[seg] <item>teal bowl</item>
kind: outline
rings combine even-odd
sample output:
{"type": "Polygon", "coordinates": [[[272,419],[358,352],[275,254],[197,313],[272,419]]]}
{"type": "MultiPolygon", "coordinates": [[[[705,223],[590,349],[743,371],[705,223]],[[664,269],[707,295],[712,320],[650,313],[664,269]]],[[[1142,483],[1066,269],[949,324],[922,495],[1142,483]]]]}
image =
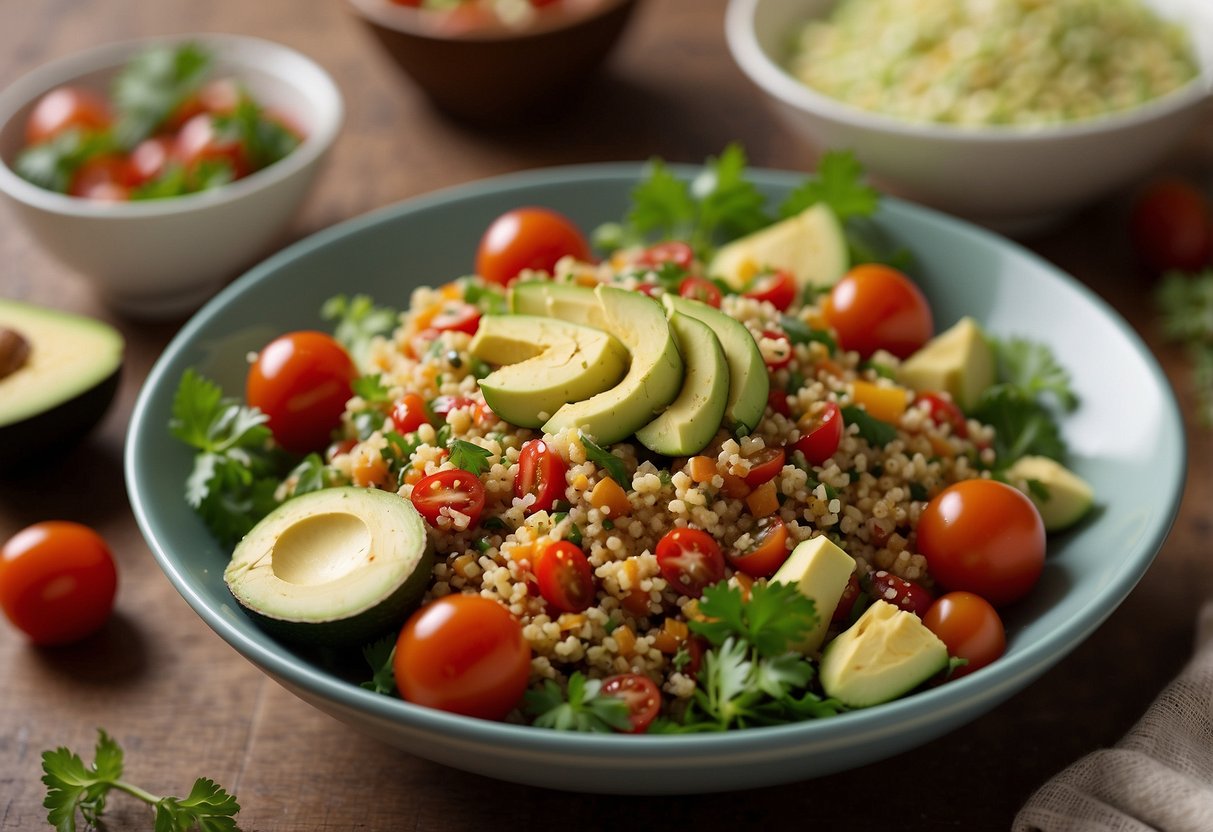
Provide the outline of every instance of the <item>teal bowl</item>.
{"type": "MultiPolygon", "coordinates": [[[[1082,406],[1064,422],[1075,470],[1095,486],[1100,510],[1076,530],[1051,540],[1046,566],[1038,589],[1006,615],[1008,648],[1004,658],[970,675],[887,704],[822,720],[713,735],[667,736],[583,735],[460,717],[369,692],[314,655],[286,646],[259,629],[235,604],[221,577],[230,553],[214,541],[182,497],[192,453],[167,433],[173,391],[186,368],[196,367],[234,394],[243,389],[246,354],[283,331],[326,326],[318,313],[324,300],[337,293],[367,293],[382,303],[404,306],[415,285],[440,283],[470,271],[481,231],[500,213],[523,204],[541,204],[566,213],[585,228],[622,217],[642,167],[632,163],[528,172],[448,190],[387,208],[318,233],[263,262],[215,297],[186,324],[156,363],[138,399],[129,430],[125,466],[129,495],[139,526],[164,573],[200,617],[238,652],[294,694],[341,721],[412,754],[491,777],[547,787],[590,792],[667,794],[734,790],[806,779],[863,765],[924,744],[988,711],[1036,679],[1088,637],[1127,596],[1153,560],[1173,521],[1182,493],[1186,461],[1182,418],[1168,384],[1152,356],[1130,327],[1094,293],[1021,247],[960,221],[894,199],[885,200],[877,220],[892,237],[916,252],[923,287],[941,327],[969,313],[999,336],[1019,335],[1047,343],[1070,372],[1082,406]]],[[[801,178],[791,173],[756,171],[752,177],[773,202],[783,197],[801,178]]]]}

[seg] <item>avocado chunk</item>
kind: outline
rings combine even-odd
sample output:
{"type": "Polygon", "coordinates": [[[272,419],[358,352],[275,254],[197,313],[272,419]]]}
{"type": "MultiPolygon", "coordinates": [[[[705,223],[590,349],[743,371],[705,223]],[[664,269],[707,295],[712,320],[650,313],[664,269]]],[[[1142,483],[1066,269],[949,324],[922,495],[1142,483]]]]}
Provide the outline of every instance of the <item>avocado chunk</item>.
{"type": "Polygon", "coordinates": [[[710,263],[707,273],[721,278],[735,288],[744,288],[754,276],[768,269],[783,269],[789,271],[801,287],[833,285],[844,273],[849,265],[848,245],[842,225],[832,210],[823,203],[818,203],[795,215],[722,246],[710,263]]]}
{"type": "Polygon", "coordinates": [[[568,283],[556,283],[544,280],[517,281],[509,290],[510,309],[512,313],[545,316],[602,329],[607,329],[607,320],[597,297],[592,289],[568,283]]]}
{"type": "Polygon", "coordinates": [[[495,414],[510,423],[529,428],[540,427],[565,404],[586,399],[617,384],[626,372],[628,352],[615,337],[601,330],[552,318],[529,315],[489,315],[482,318],[469,348],[473,355],[492,364],[503,365],[480,380],[480,386],[486,402],[495,414]]]}
{"type": "Polygon", "coordinates": [[[949,659],[947,647],[918,617],[883,600],[876,600],[856,622],[827,645],[822,656],[819,669],[820,682],[825,693],[852,708],[862,708],[887,702],[912,690],[945,668],[949,659]]]}
{"type": "Polygon", "coordinates": [[[1043,524],[1047,532],[1059,532],[1077,524],[1094,506],[1094,490],[1087,482],[1058,462],[1050,458],[1041,456],[1024,456],[1014,462],[1006,471],[1006,477],[1013,484],[1023,489],[1040,513],[1043,524]]]}
{"type": "Polygon", "coordinates": [[[286,501],[261,520],[238,544],[223,577],[233,596],[267,631],[286,640],[329,645],[361,643],[401,623],[421,597],[429,581],[432,554],[423,520],[409,501],[390,491],[342,487],[310,492],[286,501]]]}
{"type": "Polygon", "coordinates": [[[636,438],[651,451],[668,456],[696,454],[710,443],[719,429],[723,419],[728,391],[728,366],[723,350],[712,330],[699,320],[674,312],[668,319],[685,364],[683,386],[677,398],[655,419],[636,432],[636,438]]]}
{"type": "Polygon", "coordinates": [[[747,434],[755,428],[765,412],[769,390],[769,375],[756,341],[743,324],[707,304],[667,293],[661,297],[668,311],[684,314],[707,324],[713,331],[724,350],[729,372],[729,388],[725,413],[725,422],[730,429],[741,434],[747,434]]]}
{"type": "Polygon", "coordinates": [[[818,536],[800,542],[772,577],[771,582],[794,584],[802,594],[814,601],[817,617],[815,626],[795,647],[802,652],[811,653],[820,648],[833,614],[846,588],[855,566],[855,560],[826,537],[818,536]]]}
{"type": "Polygon", "coordinates": [[[646,295],[600,284],[594,291],[606,323],[604,328],[616,336],[630,352],[630,365],[622,380],[615,386],[582,401],[563,405],[543,427],[544,432],[552,434],[571,428],[588,432],[599,444],[611,444],[625,439],[647,424],[677,397],[682,387],[684,365],[662,307],[646,295]]]}
{"type": "Polygon", "coordinates": [[[961,409],[967,412],[976,406],[981,394],[995,382],[996,367],[994,355],[980,327],[973,318],[965,316],[945,331],[936,335],[900,365],[897,374],[901,383],[919,392],[947,391],[961,409]]]}
{"type": "Polygon", "coordinates": [[[117,331],[102,321],[0,298],[0,422],[0,468],[10,467],[40,452],[80,438],[98,423],[111,405],[120,379],[124,348],[123,338],[117,331]]]}

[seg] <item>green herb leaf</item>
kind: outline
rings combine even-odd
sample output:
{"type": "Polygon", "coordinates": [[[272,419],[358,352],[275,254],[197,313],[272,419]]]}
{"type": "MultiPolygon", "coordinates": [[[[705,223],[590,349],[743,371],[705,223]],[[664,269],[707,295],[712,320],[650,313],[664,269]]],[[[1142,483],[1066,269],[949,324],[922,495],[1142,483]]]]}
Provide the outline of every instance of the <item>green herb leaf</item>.
{"type": "Polygon", "coordinates": [[[1023,389],[1007,385],[997,385],[985,391],[973,413],[974,417],[995,429],[994,448],[997,460],[996,468],[1005,468],[1021,457],[1029,454],[1046,456],[1060,461],[1064,459],[1067,449],[1052,413],[1041,403],[1028,395],[1023,389]]]}
{"type": "Polygon", "coordinates": [[[200,87],[209,69],[211,61],[209,54],[197,44],[187,43],[176,46],[163,46],[146,50],[127,63],[114,80],[112,97],[118,112],[115,134],[119,145],[129,150],[154,133],[192,93],[200,87]]]}
{"type": "Polygon", "coordinates": [[[739,144],[729,144],[718,158],[709,158],[703,170],[691,183],[691,192],[698,202],[698,217],[692,243],[697,252],[707,252],[718,236],[727,239],[739,237],[769,225],[771,221],[764,209],[765,199],[753,184],[745,179],[746,155],[739,144]]]}
{"type": "Polygon", "coordinates": [[[524,694],[523,711],[532,719],[535,726],[559,730],[598,733],[623,732],[630,731],[629,708],[623,698],[601,694],[602,681],[595,679],[587,679],[579,672],[574,672],[568,679],[567,692],[562,692],[558,684],[548,678],[540,688],[529,690],[524,694]]]}
{"type": "Polygon", "coordinates": [[[879,192],[863,182],[863,169],[851,151],[835,151],[825,153],[819,163],[816,177],[809,179],[792,191],[779,209],[780,216],[787,217],[797,214],[818,203],[826,203],[841,222],[853,217],[865,217],[874,214],[879,205],[879,192]]]}
{"type": "Polygon", "coordinates": [[[1201,420],[1207,426],[1213,426],[1213,271],[1206,270],[1202,273],[1190,275],[1179,272],[1172,272],[1165,275],[1157,291],[1156,301],[1161,312],[1162,331],[1167,339],[1184,345],[1190,354],[1193,365],[1193,380],[1198,398],[1201,420]]]}
{"type": "Polygon", "coordinates": [[[1068,372],[1058,364],[1050,349],[1046,345],[1019,338],[1001,339],[989,338],[998,362],[998,377],[1001,383],[1018,389],[1028,398],[1035,399],[1044,394],[1052,394],[1064,410],[1073,410],[1079,402],[1071,387],[1068,372]]]}
{"type": "Polygon", "coordinates": [[[352,391],[370,404],[383,404],[391,402],[390,389],[382,383],[382,375],[376,374],[359,376],[351,384],[352,391]]]}
{"type": "Polygon", "coordinates": [[[391,307],[377,306],[369,295],[359,294],[351,297],[340,294],[327,300],[322,306],[321,315],[325,320],[335,321],[334,336],[347,350],[359,366],[366,366],[371,343],[375,337],[385,336],[393,330],[398,321],[399,313],[391,307]]]}
{"type": "Polygon", "coordinates": [[[587,459],[595,464],[626,490],[631,489],[631,479],[628,474],[625,464],[622,460],[596,444],[583,433],[579,433],[579,439],[586,452],[587,459]]]}
{"type": "Polygon", "coordinates": [[[396,635],[392,634],[364,646],[361,653],[373,672],[372,679],[361,683],[361,687],[383,695],[394,695],[397,689],[394,673],[394,656],[397,639],[396,635]]]}
{"type": "Polygon", "coordinates": [[[791,584],[757,582],[752,587],[749,600],[743,600],[741,590],[722,582],[705,588],[699,602],[699,609],[709,619],[704,621],[693,620],[689,622],[690,629],[708,639],[711,644],[719,646],[728,638],[737,638],[749,644],[761,656],[776,656],[787,652],[814,627],[817,617],[814,602],[791,584]]]}
{"type": "Polygon", "coordinates": [[[836,341],[828,331],[815,329],[798,318],[784,314],[780,319],[780,326],[793,344],[806,344],[814,342],[820,343],[827,347],[831,354],[835,353],[838,349],[836,341]]]}
{"type": "Polygon", "coordinates": [[[455,439],[449,444],[450,456],[450,461],[457,467],[477,476],[488,470],[491,466],[489,459],[493,455],[490,450],[461,439],[455,439]]]}
{"type": "Polygon", "coordinates": [[[840,411],[846,425],[857,424],[859,435],[873,447],[883,447],[896,438],[898,429],[893,425],[873,417],[862,407],[855,405],[844,406],[840,411]]]}
{"type": "Polygon", "coordinates": [[[681,237],[689,234],[696,219],[696,204],[687,183],[672,173],[660,159],[653,159],[648,164],[644,177],[632,192],[632,206],[627,216],[627,227],[634,237],[642,239],[657,232],[668,237],[681,237]]]}
{"type": "Polygon", "coordinates": [[[93,158],[112,153],[116,150],[112,137],[106,132],[85,131],[69,129],[46,141],[22,150],[15,160],[15,170],[18,175],[35,185],[48,190],[65,193],[69,190],[73,176],[80,167],[93,158]]]}
{"type": "Polygon", "coordinates": [[[239,142],[243,147],[253,171],[264,169],[290,154],[299,144],[299,138],[281,123],[266,116],[263,109],[251,97],[243,96],[232,113],[213,117],[214,128],[221,137],[239,142]]]}
{"type": "Polygon", "coordinates": [[[297,496],[307,493],[324,489],[330,485],[327,469],[321,456],[316,453],[310,453],[287,475],[287,479],[296,481],[291,495],[297,496]]]}

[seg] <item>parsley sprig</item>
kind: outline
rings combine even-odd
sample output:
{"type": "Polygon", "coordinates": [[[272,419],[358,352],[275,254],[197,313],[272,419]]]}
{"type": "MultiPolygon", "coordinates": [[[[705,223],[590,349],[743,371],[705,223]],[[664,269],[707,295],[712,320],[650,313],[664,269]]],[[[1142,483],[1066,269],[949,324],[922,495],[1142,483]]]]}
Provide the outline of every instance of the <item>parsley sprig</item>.
{"type": "Polygon", "coordinates": [[[113,100],[120,117],[114,130],[116,142],[128,150],[153,134],[186,99],[201,86],[211,66],[211,56],[198,44],[186,43],[176,46],[161,46],[150,49],[138,55],[126,64],[116,77],[113,86],[113,100]]]}
{"type": "Polygon", "coordinates": [[[624,489],[631,489],[631,480],[624,463],[621,459],[595,443],[583,433],[579,433],[579,439],[586,452],[587,459],[602,469],[624,489]]]}
{"type": "Polygon", "coordinates": [[[334,336],[347,350],[360,366],[366,366],[365,360],[373,339],[391,333],[398,321],[399,314],[395,308],[376,305],[370,296],[363,294],[347,295],[339,294],[326,300],[321,309],[321,315],[325,320],[334,322],[334,336]]]}
{"type": "Polygon", "coordinates": [[[360,686],[379,694],[394,695],[397,689],[394,673],[394,661],[397,638],[396,634],[390,634],[363,647],[362,654],[372,671],[372,676],[370,680],[362,682],[360,686]]]}
{"type": "Polygon", "coordinates": [[[552,679],[545,680],[542,687],[529,690],[524,695],[524,712],[533,719],[534,726],[559,730],[598,733],[625,732],[630,729],[629,706],[622,698],[601,694],[602,680],[585,678],[580,672],[574,672],[569,678],[566,692],[552,679]]]}
{"type": "Polygon", "coordinates": [[[1201,420],[1207,425],[1213,426],[1213,271],[1206,270],[1197,274],[1174,272],[1165,275],[1157,291],[1156,300],[1162,315],[1162,331],[1169,340],[1185,345],[1193,361],[1194,383],[1200,405],[1201,420]]]}
{"type": "Polygon", "coordinates": [[[63,746],[42,754],[43,782],[48,788],[43,807],[48,809],[47,821],[61,832],[75,832],[77,813],[91,827],[100,827],[107,799],[111,792],[122,792],[147,803],[154,808],[156,832],[183,832],[195,828],[205,832],[230,832],[238,829],[234,817],[241,810],[235,798],[209,778],[197,778],[187,797],[158,796],[123,780],[124,755],[119,745],[103,730],[99,730],[93,765],[87,766],[79,755],[63,746]]]}
{"type": "Polygon", "coordinates": [[[466,440],[455,439],[449,444],[450,460],[452,464],[476,476],[480,475],[491,468],[490,460],[494,452],[466,440]]]}

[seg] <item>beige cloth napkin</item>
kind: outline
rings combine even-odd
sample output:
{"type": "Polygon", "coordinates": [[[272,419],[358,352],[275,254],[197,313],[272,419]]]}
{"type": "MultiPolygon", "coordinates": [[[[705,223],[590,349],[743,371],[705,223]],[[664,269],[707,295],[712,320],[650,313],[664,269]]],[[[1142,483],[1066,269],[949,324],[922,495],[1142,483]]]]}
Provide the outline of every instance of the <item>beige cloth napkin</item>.
{"type": "Polygon", "coordinates": [[[1077,761],[1045,784],[1028,801],[1014,820],[1013,832],[1091,832],[1109,830],[1116,832],[1213,832],[1213,601],[1204,606],[1198,619],[1195,655],[1175,680],[1159,695],[1136,725],[1113,748],[1097,751],[1077,761]]]}

